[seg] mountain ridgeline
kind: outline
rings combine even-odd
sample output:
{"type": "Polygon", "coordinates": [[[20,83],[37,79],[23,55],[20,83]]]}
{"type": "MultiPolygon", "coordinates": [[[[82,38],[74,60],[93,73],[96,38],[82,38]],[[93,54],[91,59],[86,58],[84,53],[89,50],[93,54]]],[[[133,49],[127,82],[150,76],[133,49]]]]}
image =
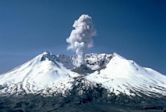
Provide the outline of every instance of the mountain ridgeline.
{"type": "Polygon", "coordinates": [[[131,60],[128,60],[121,56],[116,53],[108,54],[86,54],[84,58],[84,62],[81,66],[76,66],[77,60],[77,56],[56,55],[46,52],[44,52],[31,60],[22,65],[17,67],[10,71],[4,74],[0,75],[0,111],[5,112],[39,112],[37,111],[46,112],[77,112],[75,111],[84,112],[145,112],[163,112],[166,107],[166,76],[152,69],[139,66],[138,64],[131,60]]]}

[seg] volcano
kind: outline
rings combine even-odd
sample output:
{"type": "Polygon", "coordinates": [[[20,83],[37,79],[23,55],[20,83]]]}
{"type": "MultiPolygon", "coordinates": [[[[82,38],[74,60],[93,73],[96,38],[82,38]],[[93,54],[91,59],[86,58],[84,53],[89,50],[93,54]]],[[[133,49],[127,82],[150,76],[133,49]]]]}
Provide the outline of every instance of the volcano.
{"type": "Polygon", "coordinates": [[[9,111],[20,112],[36,111],[47,112],[68,112],[73,112],[77,111],[82,112],[98,112],[102,111],[107,112],[122,112],[121,109],[125,112],[131,112],[135,111],[138,112],[137,109],[141,111],[149,111],[153,110],[161,112],[165,109],[166,105],[166,76],[150,68],[146,68],[139,65],[135,62],[133,60],[129,60],[123,57],[116,53],[108,54],[103,53],[101,54],[97,54],[93,53],[89,54],[85,54],[84,59],[84,63],[78,67],[76,64],[76,56],[54,55],[48,52],[43,52],[31,60],[20,66],[19,66],[8,72],[0,75],[0,104],[0,110],[5,112],[9,111]]]}

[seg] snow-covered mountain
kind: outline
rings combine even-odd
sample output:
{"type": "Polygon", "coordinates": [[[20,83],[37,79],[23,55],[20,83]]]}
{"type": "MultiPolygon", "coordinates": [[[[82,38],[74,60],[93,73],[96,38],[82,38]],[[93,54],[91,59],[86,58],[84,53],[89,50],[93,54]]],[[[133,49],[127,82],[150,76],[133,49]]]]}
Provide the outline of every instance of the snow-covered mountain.
{"type": "Polygon", "coordinates": [[[73,78],[78,76],[80,75],[67,69],[60,63],[55,60],[55,56],[50,54],[51,53],[44,52],[26,63],[20,66],[5,74],[0,75],[0,84],[2,88],[0,91],[0,94],[7,94],[5,93],[12,94],[18,94],[23,92],[28,93],[44,93],[42,94],[49,92],[49,93],[56,92],[60,92],[64,93],[65,91],[66,90],[71,88],[71,83],[73,80],[73,78]]]}
{"type": "Polygon", "coordinates": [[[16,94],[14,95],[25,94],[32,94],[51,95],[55,95],[59,93],[65,96],[72,93],[73,88],[77,87],[78,91],[80,95],[84,93],[85,88],[95,88],[99,85],[106,90],[107,90],[108,94],[108,98],[110,94],[120,95],[121,94],[132,97],[144,95],[147,96],[159,97],[166,96],[166,76],[159,73],[149,68],[145,68],[140,66],[133,61],[132,60],[128,60],[115,53],[111,54],[86,54],[85,57],[84,64],[79,67],[75,66],[76,56],[57,55],[53,55],[47,52],[44,52],[34,58],[28,62],[12,70],[7,73],[0,75],[0,86],[1,84],[0,93],[1,95],[16,94]],[[84,85],[80,88],[77,86],[81,84],[84,85]]]}
{"type": "Polygon", "coordinates": [[[149,96],[153,95],[157,95],[159,97],[162,95],[166,96],[166,76],[159,73],[149,68],[145,68],[140,66],[133,61],[132,60],[128,60],[115,53],[112,56],[112,58],[105,68],[99,71],[97,71],[85,77],[92,82],[101,83],[103,87],[104,87],[111,92],[115,93],[117,95],[122,93],[127,95],[132,96],[144,94],[149,96]]]}

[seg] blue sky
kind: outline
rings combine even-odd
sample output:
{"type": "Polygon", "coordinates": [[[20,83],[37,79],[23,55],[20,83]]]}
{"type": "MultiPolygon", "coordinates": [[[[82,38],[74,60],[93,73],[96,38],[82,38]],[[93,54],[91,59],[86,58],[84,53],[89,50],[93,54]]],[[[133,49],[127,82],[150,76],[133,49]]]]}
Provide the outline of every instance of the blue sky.
{"type": "Polygon", "coordinates": [[[46,50],[51,51],[56,54],[62,53],[67,54],[71,54],[71,52],[66,50],[67,45],[65,41],[69,35],[72,29],[72,25],[75,19],[76,19],[82,14],[89,14],[93,19],[93,21],[97,30],[97,35],[94,39],[94,47],[88,52],[105,52],[109,53],[116,52],[125,57],[134,60],[139,64],[143,66],[150,67],[162,73],[166,74],[166,6],[166,2],[163,0],[0,0],[0,73],[3,73],[13,68],[14,67],[23,63],[42,52],[46,50]]]}

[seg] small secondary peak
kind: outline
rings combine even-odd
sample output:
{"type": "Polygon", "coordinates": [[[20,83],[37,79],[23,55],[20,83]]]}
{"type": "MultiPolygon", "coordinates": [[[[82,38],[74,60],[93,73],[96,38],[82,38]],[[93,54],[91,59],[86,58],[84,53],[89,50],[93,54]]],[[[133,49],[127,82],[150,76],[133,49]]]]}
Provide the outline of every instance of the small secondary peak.
{"type": "Polygon", "coordinates": [[[52,53],[46,51],[39,55],[40,57],[40,61],[49,60],[54,62],[55,61],[55,57],[57,56],[50,54],[52,53]]]}

